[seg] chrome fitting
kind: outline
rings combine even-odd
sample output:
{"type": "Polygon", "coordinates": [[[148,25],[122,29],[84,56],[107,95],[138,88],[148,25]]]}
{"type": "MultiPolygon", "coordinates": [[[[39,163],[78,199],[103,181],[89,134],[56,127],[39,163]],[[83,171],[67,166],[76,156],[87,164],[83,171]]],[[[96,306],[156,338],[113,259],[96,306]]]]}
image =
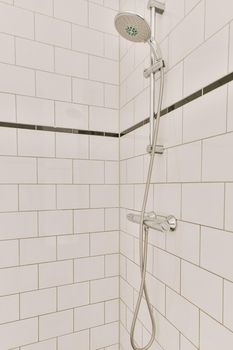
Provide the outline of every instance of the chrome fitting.
{"type": "MultiPolygon", "coordinates": [[[[164,152],[164,147],[161,145],[157,145],[156,148],[155,153],[158,154],[163,154],[164,152]]],[[[152,145],[148,145],[146,149],[147,153],[151,154],[152,152],[152,145]]]]}
{"type": "Polygon", "coordinates": [[[161,59],[159,60],[157,60],[153,65],[143,71],[145,72],[143,73],[145,78],[148,78],[152,75],[150,74],[155,74],[161,70],[161,68],[165,67],[164,61],[161,59]]]}
{"type": "Polygon", "coordinates": [[[156,13],[161,14],[163,14],[165,10],[165,3],[163,3],[159,1],[153,0],[149,0],[148,3],[148,9],[155,8],[156,13]]]}

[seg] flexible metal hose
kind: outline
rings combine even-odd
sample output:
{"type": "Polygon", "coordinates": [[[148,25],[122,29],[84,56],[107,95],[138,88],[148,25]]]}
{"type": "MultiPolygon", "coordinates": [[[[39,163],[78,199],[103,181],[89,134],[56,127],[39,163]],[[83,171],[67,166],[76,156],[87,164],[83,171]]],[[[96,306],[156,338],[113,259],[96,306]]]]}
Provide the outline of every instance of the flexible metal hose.
{"type": "Polygon", "coordinates": [[[134,350],[147,350],[150,348],[154,341],[156,333],[156,326],[154,318],[153,313],[148,294],[146,283],[147,252],[148,246],[148,228],[144,224],[144,216],[145,214],[151,180],[152,173],[154,162],[157,143],[161,112],[163,95],[164,83],[164,70],[165,69],[161,68],[160,73],[160,87],[158,105],[157,115],[156,122],[154,129],[152,148],[152,151],[150,155],[150,159],[148,172],[146,185],[144,195],[143,203],[141,213],[140,225],[139,240],[140,259],[141,281],[140,288],[135,310],[131,327],[130,338],[131,344],[134,350]],[[152,327],[152,332],[151,337],[149,341],[146,345],[141,348],[137,347],[134,337],[135,329],[136,324],[141,303],[143,297],[143,293],[144,293],[151,321],[152,327]]]}

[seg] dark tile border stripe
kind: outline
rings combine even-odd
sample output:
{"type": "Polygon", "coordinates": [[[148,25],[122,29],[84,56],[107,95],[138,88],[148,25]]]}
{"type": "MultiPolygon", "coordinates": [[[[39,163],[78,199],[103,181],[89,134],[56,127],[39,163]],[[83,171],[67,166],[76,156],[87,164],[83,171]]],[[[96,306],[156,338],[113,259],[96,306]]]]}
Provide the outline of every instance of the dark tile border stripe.
{"type": "MultiPolygon", "coordinates": [[[[232,72],[214,82],[199,90],[179,101],[166,108],[161,111],[161,116],[165,115],[183,106],[200,97],[224,85],[232,81],[233,81],[233,72],[232,72]]],[[[142,121],[127,129],[120,133],[120,137],[124,136],[129,133],[139,128],[148,123],[149,123],[149,118],[147,118],[142,121]]],[[[156,114],[155,117],[156,119],[156,114]]]]}
{"type": "MultiPolygon", "coordinates": [[[[149,118],[147,118],[123,131],[119,134],[117,133],[107,132],[88,130],[77,129],[58,127],[38,125],[27,124],[10,122],[0,122],[0,127],[14,128],[31,130],[42,131],[54,132],[59,133],[66,133],[88,135],[97,136],[112,137],[116,138],[124,136],[129,133],[149,123],[149,118]]],[[[212,83],[177,102],[165,108],[161,112],[161,117],[181,107],[202,96],[232,81],[233,81],[233,72],[232,72],[212,83]]]]}
{"type": "Polygon", "coordinates": [[[40,131],[44,131],[60,133],[65,133],[78,134],[87,135],[98,136],[113,137],[118,138],[120,134],[116,133],[106,132],[96,131],[77,129],[66,128],[58,127],[46,126],[17,123],[5,122],[0,122],[0,127],[14,128],[31,130],[40,131]]]}

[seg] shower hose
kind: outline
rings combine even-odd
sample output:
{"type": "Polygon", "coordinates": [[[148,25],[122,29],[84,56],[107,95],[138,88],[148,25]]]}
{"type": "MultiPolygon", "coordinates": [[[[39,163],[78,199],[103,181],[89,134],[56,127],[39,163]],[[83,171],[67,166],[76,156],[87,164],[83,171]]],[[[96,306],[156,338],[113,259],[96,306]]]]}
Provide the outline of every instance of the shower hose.
{"type": "Polygon", "coordinates": [[[141,213],[139,235],[139,244],[140,260],[141,282],[138,297],[132,322],[130,334],[130,338],[131,344],[134,350],[146,350],[150,348],[154,341],[156,333],[156,326],[153,314],[152,306],[151,306],[148,294],[146,283],[147,254],[148,250],[148,228],[144,224],[144,216],[145,214],[151,180],[151,177],[153,168],[158,137],[159,126],[161,113],[163,95],[164,83],[164,68],[161,68],[160,73],[160,84],[158,105],[156,121],[153,133],[153,137],[152,150],[150,155],[150,159],[146,185],[144,195],[141,213]],[[135,328],[143,296],[144,294],[150,317],[152,326],[152,330],[151,337],[148,343],[144,346],[140,348],[136,345],[135,340],[135,328]]]}

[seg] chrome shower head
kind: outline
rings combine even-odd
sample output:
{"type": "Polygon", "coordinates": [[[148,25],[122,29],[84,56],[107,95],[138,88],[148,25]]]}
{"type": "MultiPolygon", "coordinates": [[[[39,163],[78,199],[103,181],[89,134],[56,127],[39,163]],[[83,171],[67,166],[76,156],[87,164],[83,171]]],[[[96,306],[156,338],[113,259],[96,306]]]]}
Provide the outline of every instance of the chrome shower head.
{"type": "Polygon", "coordinates": [[[115,26],[119,34],[124,38],[130,41],[135,42],[147,42],[151,37],[151,30],[149,25],[144,18],[137,14],[136,14],[129,12],[122,12],[118,14],[117,14],[115,18],[115,26]]]}

